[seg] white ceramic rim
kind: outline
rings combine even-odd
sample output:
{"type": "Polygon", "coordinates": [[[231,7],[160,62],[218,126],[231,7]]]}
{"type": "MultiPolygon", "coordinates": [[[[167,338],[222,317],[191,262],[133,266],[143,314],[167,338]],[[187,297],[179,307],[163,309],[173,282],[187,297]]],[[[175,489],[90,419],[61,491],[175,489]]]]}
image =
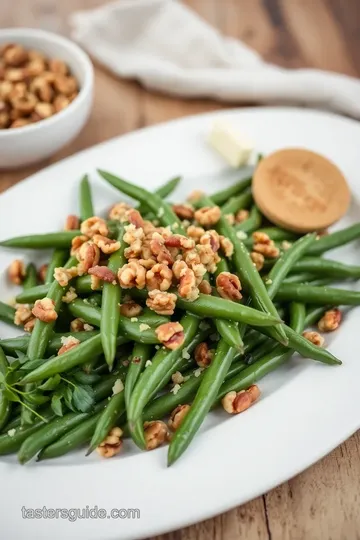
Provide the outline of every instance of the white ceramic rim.
{"type": "Polygon", "coordinates": [[[94,71],[92,63],[89,56],[74,42],[64,37],[54,33],[39,29],[27,28],[6,28],[0,30],[0,37],[11,40],[16,40],[16,37],[34,37],[44,41],[44,43],[51,41],[69,50],[78,63],[81,63],[84,69],[84,81],[76,98],[71,102],[69,106],[50,117],[32,124],[13,129],[0,130],[0,139],[15,137],[21,133],[31,133],[50,126],[72,114],[74,108],[80,106],[88,97],[92,90],[94,79],[94,71]]]}

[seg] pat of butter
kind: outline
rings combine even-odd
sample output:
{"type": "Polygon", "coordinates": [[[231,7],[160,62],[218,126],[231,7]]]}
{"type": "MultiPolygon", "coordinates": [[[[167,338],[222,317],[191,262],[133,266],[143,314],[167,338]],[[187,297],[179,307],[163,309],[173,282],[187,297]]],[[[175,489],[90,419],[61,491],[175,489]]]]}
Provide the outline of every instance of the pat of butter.
{"type": "Polygon", "coordinates": [[[216,121],[213,125],[211,132],[208,139],[209,144],[234,168],[247,164],[253,151],[254,147],[253,143],[235,129],[227,121],[216,121]]]}

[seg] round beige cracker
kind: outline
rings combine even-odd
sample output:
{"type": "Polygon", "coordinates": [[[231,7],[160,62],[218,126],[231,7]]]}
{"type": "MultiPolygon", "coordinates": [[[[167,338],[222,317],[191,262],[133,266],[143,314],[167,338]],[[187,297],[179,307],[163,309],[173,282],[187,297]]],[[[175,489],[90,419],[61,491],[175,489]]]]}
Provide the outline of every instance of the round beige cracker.
{"type": "Polygon", "coordinates": [[[271,221],[284,228],[301,233],[325,229],[343,216],[349,207],[351,196],[347,182],[338,167],[326,158],[314,152],[304,149],[291,148],[277,151],[261,160],[254,174],[252,188],[254,200],[263,214],[271,221]]]}

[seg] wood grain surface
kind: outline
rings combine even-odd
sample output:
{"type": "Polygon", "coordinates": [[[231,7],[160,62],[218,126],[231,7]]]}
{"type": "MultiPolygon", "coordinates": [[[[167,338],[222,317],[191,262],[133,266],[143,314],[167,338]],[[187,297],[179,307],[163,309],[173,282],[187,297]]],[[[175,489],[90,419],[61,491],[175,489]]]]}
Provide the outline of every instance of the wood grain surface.
{"type": "MultiPolygon", "coordinates": [[[[360,540],[360,437],[358,432],[324,459],[301,474],[261,497],[222,515],[185,529],[157,537],[156,540],[267,540],[360,540]]],[[[360,77],[360,2],[356,0],[186,0],[187,4],[213,25],[226,34],[243,40],[262,54],[267,60],[289,67],[311,66],[340,72],[360,77]]],[[[186,101],[148,92],[135,82],[118,80],[100,66],[96,66],[95,102],[90,120],[76,141],[47,161],[30,168],[0,174],[0,192],[41,168],[64,157],[97,143],[143,126],[191,114],[214,110],[225,106],[214,101],[206,100],[186,101]]],[[[68,16],[74,10],[94,7],[106,3],[100,0],[0,0],[0,28],[15,26],[38,27],[69,35],[68,16]]],[[[305,392],[304,399],[312,399],[305,392]]],[[[154,515],[162,509],[154,509],[154,515]]]]}

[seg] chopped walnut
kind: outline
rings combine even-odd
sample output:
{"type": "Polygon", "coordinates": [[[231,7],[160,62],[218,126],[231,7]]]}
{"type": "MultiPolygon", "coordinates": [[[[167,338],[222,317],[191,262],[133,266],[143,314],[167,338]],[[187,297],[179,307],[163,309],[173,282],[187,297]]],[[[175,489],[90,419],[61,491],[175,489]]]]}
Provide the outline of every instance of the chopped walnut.
{"type": "Polygon", "coordinates": [[[260,231],[255,231],[252,235],[253,240],[254,244],[258,244],[256,243],[263,244],[270,244],[272,241],[268,234],[265,233],[260,231]]]}
{"type": "Polygon", "coordinates": [[[241,223],[248,219],[249,217],[249,211],[244,209],[240,209],[236,214],[235,219],[237,223],[241,223]]]}
{"type": "Polygon", "coordinates": [[[76,230],[79,228],[80,222],[79,218],[75,215],[69,215],[66,220],[65,225],[65,230],[69,231],[72,230],[76,230]]]}
{"type": "Polygon", "coordinates": [[[15,308],[16,308],[15,314],[14,317],[14,324],[19,326],[20,325],[24,325],[28,320],[33,318],[32,309],[29,304],[16,304],[15,308]]]}
{"type": "Polygon", "coordinates": [[[198,226],[190,225],[187,229],[187,235],[191,238],[195,240],[195,242],[198,242],[200,240],[201,236],[205,234],[205,229],[202,229],[204,228],[198,226]]]}
{"type": "Polygon", "coordinates": [[[27,332],[31,333],[33,330],[37,319],[34,317],[33,317],[27,321],[24,325],[24,331],[27,332]]]}
{"type": "Polygon", "coordinates": [[[131,318],[136,317],[140,315],[143,309],[142,307],[133,300],[129,299],[120,306],[120,311],[121,315],[126,316],[124,317],[131,318]]]}
{"type": "Polygon", "coordinates": [[[180,296],[190,301],[193,301],[197,299],[199,295],[199,290],[197,286],[196,279],[195,275],[193,270],[188,267],[185,261],[178,260],[174,263],[173,267],[173,271],[175,276],[179,281],[178,290],[180,296]]]}
{"type": "Polygon", "coordinates": [[[171,248],[188,249],[186,250],[192,249],[195,247],[195,243],[193,239],[187,237],[179,234],[175,234],[165,239],[164,243],[166,247],[171,248]]]}
{"type": "Polygon", "coordinates": [[[204,368],[209,366],[212,360],[214,355],[214,351],[208,347],[207,343],[206,342],[202,342],[196,346],[194,354],[195,360],[198,366],[204,368]]]}
{"type": "Polygon", "coordinates": [[[184,405],[179,405],[171,412],[170,417],[168,423],[168,427],[169,427],[171,431],[175,431],[179,428],[190,409],[190,405],[186,404],[182,404],[184,405]]]}
{"type": "Polygon", "coordinates": [[[110,458],[118,454],[121,450],[123,442],[121,438],[123,434],[122,428],[118,427],[113,427],[110,432],[103,442],[96,448],[97,453],[102,457],[106,458],[110,458]]]}
{"type": "Polygon", "coordinates": [[[219,236],[220,242],[220,246],[225,256],[225,257],[229,258],[232,257],[234,251],[234,247],[232,242],[226,237],[222,235],[219,236]]]}
{"type": "Polygon", "coordinates": [[[148,290],[152,290],[157,289],[161,291],[167,291],[171,287],[172,283],[173,272],[167,265],[158,263],[146,272],[146,286],[148,290]]]}
{"type": "Polygon", "coordinates": [[[201,264],[203,264],[208,272],[212,273],[216,272],[217,264],[220,260],[218,253],[213,251],[210,245],[202,245],[198,244],[196,247],[200,260],[201,264]]]}
{"type": "Polygon", "coordinates": [[[339,309],[335,308],[331,310],[326,311],[322,318],[319,320],[318,325],[319,330],[323,332],[330,332],[336,330],[340,325],[342,318],[342,313],[339,309]]]}
{"type": "Polygon", "coordinates": [[[70,287],[68,291],[66,293],[62,298],[62,302],[69,304],[77,298],[77,294],[75,288],[71,287],[70,287]]]}
{"type": "Polygon", "coordinates": [[[263,255],[267,258],[276,258],[280,255],[280,250],[276,247],[273,241],[271,241],[270,244],[262,243],[257,243],[253,245],[253,250],[263,255]]]}
{"type": "Polygon", "coordinates": [[[132,208],[130,205],[124,202],[120,202],[112,206],[109,212],[109,216],[108,217],[113,220],[117,220],[121,221],[124,220],[127,211],[132,208]]]}
{"type": "Polygon", "coordinates": [[[221,209],[217,206],[210,207],[204,207],[199,209],[195,211],[194,216],[197,221],[202,225],[206,227],[210,227],[216,224],[220,220],[221,216],[221,209]]]}
{"type": "Polygon", "coordinates": [[[68,285],[69,281],[78,275],[78,268],[74,267],[67,269],[63,267],[57,267],[54,271],[54,278],[60,285],[60,286],[64,287],[68,285]]]}
{"type": "MultiPolygon", "coordinates": [[[[201,264],[201,260],[197,248],[196,249],[190,250],[185,251],[183,255],[183,259],[189,267],[193,268],[196,264],[197,265],[201,264]]],[[[209,250],[210,246],[205,246],[205,249],[209,250]]],[[[211,249],[211,257],[213,257],[213,253],[211,249]]]]}
{"type": "Polygon", "coordinates": [[[213,252],[217,252],[220,248],[220,238],[218,233],[214,230],[209,230],[202,235],[199,241],[200,245],[209,245],[211,248],[213,252]]]}
{"type": "Polygon", "coordinates": [[[194,215],[194,210],[191,204],[176,204],[172,206],[172,208],[177,217],[182,220],[186,219],[191,221],[193,219],[194,215]]]}
{"type": "Polygon", "coordinates": [[[33,315],[38,319],[45,323],[53,322],[59,317],[55,310],[55,306],[54,301],[46,297],[40,300],[36,300],[34,306],[32,310],[33,315]]]}
{"type": "Polygon", "coordinates": [[[203,191],[199,190],[193,190],[189,195],[187,199],[190,203],[193,203],[200,200],[205,194],[203,191]]]}
{"type": "Polygon", "coordinates": [[[223,298],[235,301],[239,301],[242,297],[241,292],[242,287],[239,279],[236,275],[229,272],[221,272],[216,279],[216,285],[218,293],[223,298]]]}
{"type": "Polygon", "coordinates": [[[137,229],[141,228],[142,230],[144,225],[144,221],[139,211],[133,208],[130,208],[126,213],[126,217],[130,224],[134,225],[137,229]]]}
{"type": "Polygon", "coordinates": [[[125,249],[125,257],[129,259],[138,257],[141,253],[142,249],[142,245],[144,237],[144,232],[142,228],[136,228],[134,224],[130,224],[125,227],[125,232],[123,238],[125,243],[129,244],[129,247],[125,249]]]}
{"type": "Polygon", "coordinates": [[[172,374],[171,379],[174,384],[182,384],[185,380],[185,379],[181,372],[177,371],[176,372],[172,374]]]}
{"type": "Polygon", "coordinates": [[[86,241],[88,242],[83,243],[77,252],[76,256],[79,262],[78,269],[78,274],[81,275],[88,272],[90,268],[94,267],[94,266],[98,265],[100,258],[100,251],[98,247],[91,241],[86,241]]]}
{"type": "Polygon", "coordinates": [[[76,347],[80,344],[80,341],[76,338],[72,336],[69,336],[65,338],[63,337],[61,341],[62,342],[62,346],[58,351],[57,355],[59,356],[66,353],[67,352],[76,347]]]}
{"type": "Polygon", "coordinates": [[[48,266],[48,264],[42,264],[38,271],[38,277],[40,281],[44,283],[45,282],[48,266]]]}
{"type": "Polygon", "coordinates": [[[325,341],[324,337],[319,334],[318,332],[312,331],[306,331],[302,333],[303,337],[309,341],[313,344],[319,347],[323,347],[325,343],[325,341]]]}
{"type": "Polygon", "coordinates": [[[21,260],[17,259],[13,261],[12,262],[8,268],[8,274],[9,280],[13,283],[17,285],[20,285],[24,280],[26,276],[26,271],[24,262],[21,260]]]}
{"type": "Polygon", "coordinates": [[[258,399],[260,395],[260,391],[257,385],[251,385],[247,390],[243,390],[239,392],[233,391],[230,392],[225,395],[222,400],[223,409],[230,414],[239,414],[247,409],[258,399]]]}
{"type": "Polygon", "coordinates": [[[156,421],[144,422],[144,434],[146,445],[146,450],[152,450],[160,446],[167,441],[168,437],[168,429],[165,423],[161,421],[157,420],[156,421]]]}
{"type": "Polygon", "coordinates": [[[83,235],[79,235],[79,236],[74,237],[71,244],[72,244],[71,251],[71,256],[77,256],[77,254],[80,248],[84,243],[88,241],[88,240],[87,236],[83,235]]]}
{"type": "Polygon", "coordinates": [[[154,291],[149,291],[148,297],[146,301],[146,305],[152,310],[161,315],[172,315],[174,312],[177,298],[175,294],[161,291],[157,290],[152,290],[154,291]]]}
{"type": "Polygon", "coordinates": [[[108,267],[96,265],[97,266],[90,267],[88,271],[89,275],[94,276],[95,276],[101,281],[102,281],[116,285],[117,283],[116,277],[115,273],[111,271],[108,267]]]}
{"type": "Polygon", "coordinates": [[[202,280],[200,284],[198,286],[200,293],[208,295],[211,295],[212,293],[212,288],[208,280],[202,280]]]}
{"type": "Polygon", "coordinates": [[[119,250],[121,246],[120,242],[115,240],[113,240],[104,236],[96,234],[97,235],[94,235],[92,241],[93,239],[94,244],[105,254],[111,254],[119,250]]]}
{"type": "Polygon", "coordinates": [[[126,289],[135,287],[142,290],[145,286],[146,280],[146,269],[135,260],[124,265],[119,269],[118,274],[118,279],[121,287],[126,289]]]}
{"type": "Polygon", "coordinates": [[[158,262],[166,264],[171,265],[173,264],[174,260],[169,250],[165,245],[165,239],[162,235],[157,232],[154,232],[151,239],[150,244],[150,248],[151,252],[156,258],[158,262]]]}
{"type": "Polygon", "coordinates": [[[90,275],[90,284],[91,290],[95,291],[101,289],[101,281],[98,277],[94,275],[90,275]]]}
{"type": "Polygon", "coordinates": [[[75,332],[80,332],[85,330],[84,327],[85,322],[84,320],[80,318],[76,318],[70,322],[70,331],[75,332]]]}
{"type": "Polygon", "coordinates": [[[169,322],[161,325],[156,328],[155,332],[158,339],[165,347],[169,349],[174,350],[180,347],[184,342],[185,337],[182,325],[178,322],[169,322]]]}
{"type": "Polygon", "coordinates": [[[107,225],[105,220],[96,216],[94,216],[89,218],[82,222],[80,229],[82,234],[92,238],[95,234],[99,234],[103,236],[107,237],[109,233],[107,225]]]}
{"type": "Polygon", "coordinates": [[[254,251],[250,253],[250,255],[251,259],[254,264],[256,268],[259,272],[261,271],[264,265],[265,260],[263,255],[254,251]]]}

